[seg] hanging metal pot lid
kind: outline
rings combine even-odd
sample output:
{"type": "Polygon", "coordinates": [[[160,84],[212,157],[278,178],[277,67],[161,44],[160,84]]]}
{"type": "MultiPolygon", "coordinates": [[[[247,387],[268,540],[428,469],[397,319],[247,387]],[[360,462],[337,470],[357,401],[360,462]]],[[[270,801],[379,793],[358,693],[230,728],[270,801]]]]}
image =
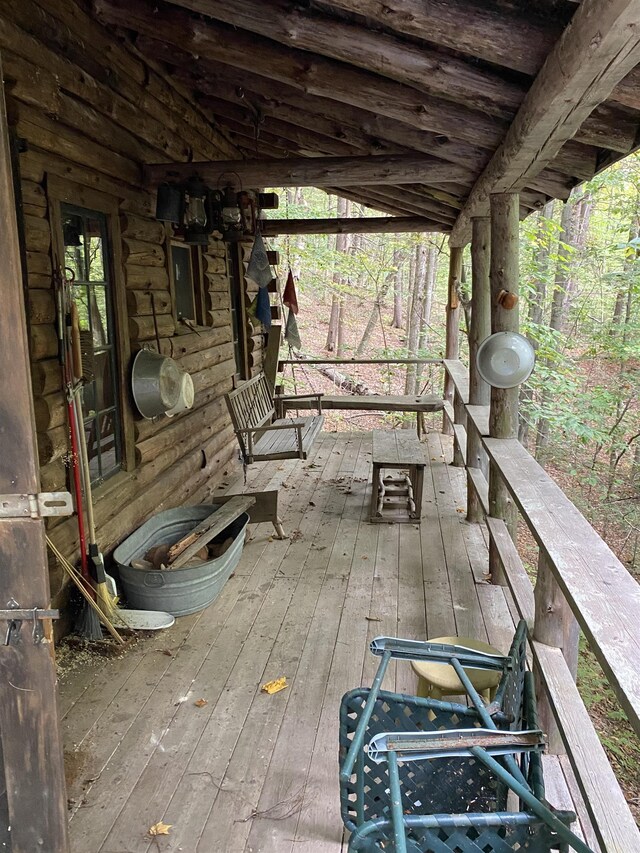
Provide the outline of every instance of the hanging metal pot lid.
{"type": "Polygon", "coordinates": [[[132,369],[132,394],[137,407],[141,415],[148,420],[165,413],[178,403],[181,391],[183,373],[173,359],[150,350],[140,350],[135,357],[132,369]]]}
{"type": "Polygon", "coordinates": [[[535,363],[535,352],[530,342],[523,336],[517,333],[504,331],[492,334],[483,341],[477,351],[476,362],[479,374],[489,385],[499,388],[513,388],[526,381],[532,373],[535,363]]]}
{"type": "Polygon", "coordinates": [[[181,378],[181,389],[177,403],[170,409],[165,412],[166,416],[170,417],[188,410],[193,407],[195,395],[195,391],[192,378],[189,373],[184,372],[181,378]]]}

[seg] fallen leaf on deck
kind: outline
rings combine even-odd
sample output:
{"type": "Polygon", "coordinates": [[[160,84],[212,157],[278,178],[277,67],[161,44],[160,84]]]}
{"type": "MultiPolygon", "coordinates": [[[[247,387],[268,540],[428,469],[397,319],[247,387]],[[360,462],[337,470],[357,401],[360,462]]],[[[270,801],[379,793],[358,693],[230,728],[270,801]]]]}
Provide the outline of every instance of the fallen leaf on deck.
{"type": "Polygon", "coordinates": [[[365,616],[365,620],[372,622],[380,622],[383,620],[379,617],[373,616],[365,616]]]}
{"type": "Polygon", "coordinates": [[[280,678],[267,682],[261,686],[261,691],[270,694],[270,695],[281,691],[288,687],[286,676],[279,677],[280,678]]]}
{"type": "Polygon", "coordinates": [[[194,702],[194,705],[199,708],[206,706],[208,704],[208,700],[204,699],[205,698],[200,698],[194,702]]]}
{"type": "Polygon", "coordinates": [[[169,830],[174,825],[169,825],[164,823],[161,821],[151,826],[148,830],[148,836],[155,837],[161,835],[169,835],[169,830]]]}

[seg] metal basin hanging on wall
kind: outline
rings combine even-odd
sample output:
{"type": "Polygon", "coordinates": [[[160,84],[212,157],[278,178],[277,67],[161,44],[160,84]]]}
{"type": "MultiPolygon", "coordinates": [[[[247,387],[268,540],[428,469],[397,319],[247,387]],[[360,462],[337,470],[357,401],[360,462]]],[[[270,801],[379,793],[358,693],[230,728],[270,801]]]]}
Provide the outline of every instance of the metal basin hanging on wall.
{"type": "Polygon", "coordinates": [[[180,398],[184,373],[172,359],[150,350],[140,350],[135,357],[132,369],[132,391],[134,400],[141,415],[148,420],[165,413],[177,405],[180,398]]]}

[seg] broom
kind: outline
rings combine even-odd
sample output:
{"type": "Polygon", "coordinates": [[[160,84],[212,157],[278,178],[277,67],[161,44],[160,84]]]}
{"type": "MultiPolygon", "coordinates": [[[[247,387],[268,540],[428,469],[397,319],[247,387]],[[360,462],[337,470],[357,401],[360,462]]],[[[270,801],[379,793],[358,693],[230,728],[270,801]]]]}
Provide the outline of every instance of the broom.
{"type": "MultiPolygon", "coordinates": [[[[113,596],[107,583],[103,556],[97,543],[94,517],[90,471],[85,432],[83,426],[82,402],[79,393],[74,398],[76,416],[78,423],[80,458],[83,477],[88,531],[89,557],[93,565],[96,598],[96,602],[104,613],[111,619],[115,614],[117,596],[113,596]]],[[[71,336],[74,370],[77,376],[85,378],[83,370],[83,356],[78,314],[76,305],[72,302],[71,309],[71,318],[72,332],[71,336]]]]}
{"type": "Polygon", "coordinates": [[[67,390],[67,411],[69,424],[71,451],[71,464],[80,547],[81,569],[81,576],[89,591],[85,596],[85,601],[76,622],[76,630],[88,640],[102,640],[102,632],[99,618],[90,604],[94,604],[90,582],[82,505],[82,489],[80,479],[78,456],[78,425],[74,400],[77,391],[74,387],[73,367],[71,353],[72,319],[72,311],[69,290],[69,282],[63,277],[58,280],[57,298],[59,354],[64,383],[67,390]]]}
{"type": "Polygon", "coordinates": [[[77,587],[85,600],[89,610],[94,613],[98,624],[102,623],[117,642],[124,645],[125,641],[107,616],[93,598],[94,591],[92,586],[86,580],[62,554],[47,535],[46,540],[48,546],[59,562],[65,572],[77,587]]]}

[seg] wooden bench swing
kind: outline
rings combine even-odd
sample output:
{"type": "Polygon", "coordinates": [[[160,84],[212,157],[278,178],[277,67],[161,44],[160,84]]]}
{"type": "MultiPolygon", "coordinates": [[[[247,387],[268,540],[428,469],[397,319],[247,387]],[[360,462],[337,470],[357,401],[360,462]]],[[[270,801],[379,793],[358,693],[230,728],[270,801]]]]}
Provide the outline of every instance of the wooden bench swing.
{"type": "Polygon", "coordinates": [[[261,372],[232,391],[225,395],[234,430],[246,464],[261,461],[294,458],[306,459],[315,439],[321,431],[324,420],[322,412],[322,394],[309,394],[295,399],[301,399],[317,410],[317,414],[299,418],[277,417],[270,385],[265,374],[261,372]]]}

